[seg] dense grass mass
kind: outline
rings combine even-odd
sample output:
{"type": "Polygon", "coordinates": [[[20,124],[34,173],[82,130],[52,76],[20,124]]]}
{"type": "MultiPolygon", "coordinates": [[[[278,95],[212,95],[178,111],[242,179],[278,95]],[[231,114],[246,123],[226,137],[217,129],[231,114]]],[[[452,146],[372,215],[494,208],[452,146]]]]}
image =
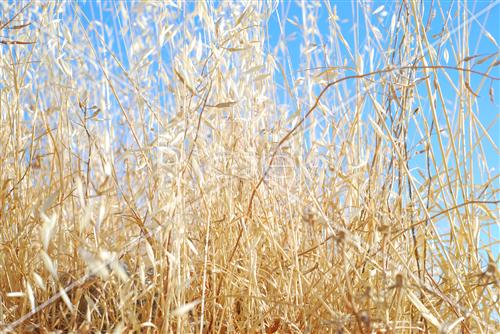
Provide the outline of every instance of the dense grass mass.
{"type": "Polygon", "coordinates": [[[409,1],[380,3],[263,1],[235,2],[13,2],[1,1],[0,6],[0,332],[287,333],[499,333],[499,141],[499,3],[409,1]]]}

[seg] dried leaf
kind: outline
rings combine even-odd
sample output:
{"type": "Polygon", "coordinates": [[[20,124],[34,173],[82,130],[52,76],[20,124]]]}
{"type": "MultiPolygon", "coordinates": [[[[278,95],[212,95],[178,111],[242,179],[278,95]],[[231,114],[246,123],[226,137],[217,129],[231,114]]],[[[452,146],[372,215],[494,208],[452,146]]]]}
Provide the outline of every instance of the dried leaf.
{"type": "Polygon", "coordinates": [[[468,91],[476,97],[478,97],[478,93],[477,95],[470,86],[469,82],[466,81],[465,83],[465,87],[466,87],[468,91]]]}
{"type": "Polygon", "coordinates": [[[269,77],[270,77],[270,74],[268,73],[266,73],[255,77],[254,81],[260,81],[264,80],[269,77]]]}
{"type": "Polygon", "coordinates": [[[248,47],[242,47],[238,48],[234,47],[227,48],[225,49],[231,52],[238,52],[247,50],[251,48],[251,46],[246,46],[248,47]]]}
{"type": "Polygon", "coordinates": [[[20,292],[20,291],[18,292],[10,292],[6,293],[6,296],[10,298],[21,298],[25,296],[24,292],[20,292]]]}
{"type": "Polygon", "coordinates": [[[211,107],[215,108],[226,108],[234,106],[237,102],[233,101],[229,101],[225,102],[219,103],[214,106],[211,107]]]}
{"type": "Polygon", "coordinates": [[[46,252],[42,250],[40,253],[46,269],[52,276],[56,281],[58,277],[56,268],[53,263],[49,256],[46,252]]]}
{"type": "Polygon", "coordinates": [[[408,290],[407,295],[414,306],[416,307],[423,317],[438,329],[442,327],[440,323],[437,319],[429,310],[418,298],[418,297],[413,294],[413,292],[409,291],[408,290]]]}
{"type": "Polygon", "coordinates": [[[73,313],[74,309],[73,305],[65,290],[61,287],[59,290],[60,295],[62,299],[70,311],[73,313]]]}
{"type": "Polygon", "coordinates": [[[56,214],[54,213],[50,218],[45,215],[46,214],[42,213],[41,217],[44,223],[42,227],[42,244],[45,251],[47,251],[49,243],[54,234],[56,223],[56,214]]]}
{"type": "Polygon", "coordinates": [[[264,68],[266,66],[262,65],[256,65],[258,66],[254,66],[249,69],[243,73],[247,74],[250,74],[254,72],[258,71],[264,68]]]}
{"type": "Polygon", "coordinates": [[[33,276],[34,280],[38,287],[45,291],[46,289],[45,283],[43,279],[40,275],[35,272],[33,272],[33,276]]]}
{"type": "Polygon", "coordinates": [[[443,54],[443,58],[446,64],[448,64],[449,58],[449,54],[448,49],[445,48],[443,54]]]}
{"type": "Polygon", "coordinates": [[[35,306],[36,308],[35,302],[35,298],[33,290],[30,283],[26,281],[25,284],[29,302],[30,302],[31,310],[33,312],[35,312],[35,306]]]}
{"type": "Polygon", "coordinates": [[[472,55],[474,56],[469,56],[464,58],[461,62],[467,62],[480,56],[481,55],[472,55]]]}
{"type": "Polygon", "coordinates": [[[183,315],[187,313],[193,309],[199,304],[200,304],[200,300],[198,300],[182,305],[172,312],[173,315],[178,317],[183,315]]]}
{"type": "Polygon", "coordinates": [[[493,54],[488,55],[478,60],[475,64],[475,65],[479,65],[482,64],[493,57],[497,55],[497,53],[493,53],[493,54]]]}
{"type": "Polygon", "coordinates": [[[482,32],[495,46],[496,47],[498,48],[498,45],[496,40],[488,31],[484,30],[482,32]]]}
{"type": "Polygon", "coordinates": [[[190,91],[193,96],[195,96],[197,95],[192,87],[187,82],[182,74],[175,69],[174,68],[174,72],[183,85],[190,91]]]}
{"type": "Polygon", "coordinates": [[[385,7],[386,6],[382,5],[380,6],[371,13],[374,15],[375,15],[383,11],[385,7]]]}
{"type": "Polygon", "coordinates": [[[253,7],[247,7],[239,17],[236,21],[234,26],[238,26],[246,15],[250,12],[251,12],[252,8],[253,7]]]}
{"type": "Polygon", "coordinates": [[[372,125],[373,129],[374,129],[378,136],[388,141],[389,141],[388,137],[386,136],[382,130],[374,120],[370,117],[370,119],[369,120],[372,125]]]}
{"type": "Polygon", "coordinates": [[[149,242],[146,242],[145,245],[147,255],[150,262],[153,267],[156,265],[156,262],[153,249],[149,242]]]}

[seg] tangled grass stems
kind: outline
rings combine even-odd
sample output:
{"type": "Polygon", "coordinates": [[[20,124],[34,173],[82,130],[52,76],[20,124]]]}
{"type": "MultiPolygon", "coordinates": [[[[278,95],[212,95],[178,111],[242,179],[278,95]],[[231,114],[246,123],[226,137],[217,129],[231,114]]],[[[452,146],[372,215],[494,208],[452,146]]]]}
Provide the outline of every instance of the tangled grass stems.
{"type": "Polygon", "coordinates": [[[495,87],[499,79],[497,33],[486,29],[497,4],[430,3],[413,1],[374,7],[369,3],[332,4],[312,2],[188,3],[177,4],[143,3],[0,3],[0,331],[5,332],[53,332],[292,333],[494,333],[499,331],[498,282],[498,177],[496,169],[498,120],[489,110],[497,107],[495,87]],[[357,29],[346,29],[344,19],[357,29]]]}

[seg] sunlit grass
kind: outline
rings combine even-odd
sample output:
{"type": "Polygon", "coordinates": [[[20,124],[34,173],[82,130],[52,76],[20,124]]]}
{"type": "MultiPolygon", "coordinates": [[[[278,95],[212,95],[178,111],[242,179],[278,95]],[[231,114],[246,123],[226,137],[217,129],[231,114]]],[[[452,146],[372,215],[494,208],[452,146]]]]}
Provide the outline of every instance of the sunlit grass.
{"type": "Polygon", "coordinates": [[[500,332],[498,296],[499,205],[498,142],[498,59],[497,32],[487,32],[485,15],[498,20],[496,4],[389,3],[393,7],[351,3],[352,16],[342,18],[334,5],[323,3],[191,3],[91,2],[0,4],[0,330],[8,332],[50,331],[103,332],[240,333],[490,333],[500,332]],[[485,41],[481,44],[474,32],[479,29],[485,41]]]}

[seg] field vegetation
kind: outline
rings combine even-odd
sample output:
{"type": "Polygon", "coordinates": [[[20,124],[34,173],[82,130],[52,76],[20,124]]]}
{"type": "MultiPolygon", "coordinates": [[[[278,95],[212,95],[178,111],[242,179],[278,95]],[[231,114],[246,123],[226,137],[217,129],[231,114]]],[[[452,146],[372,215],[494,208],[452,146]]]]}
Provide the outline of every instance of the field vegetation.
{"type": "Polygon", "coordinates": [[[1,332],[228,333],[499,333],[499,190],[499,2],[392,1],[388,2],[295,2],[291,1],[203,2],[21,2],[1,1],[0,6],[0,328],[1,332]]]}

